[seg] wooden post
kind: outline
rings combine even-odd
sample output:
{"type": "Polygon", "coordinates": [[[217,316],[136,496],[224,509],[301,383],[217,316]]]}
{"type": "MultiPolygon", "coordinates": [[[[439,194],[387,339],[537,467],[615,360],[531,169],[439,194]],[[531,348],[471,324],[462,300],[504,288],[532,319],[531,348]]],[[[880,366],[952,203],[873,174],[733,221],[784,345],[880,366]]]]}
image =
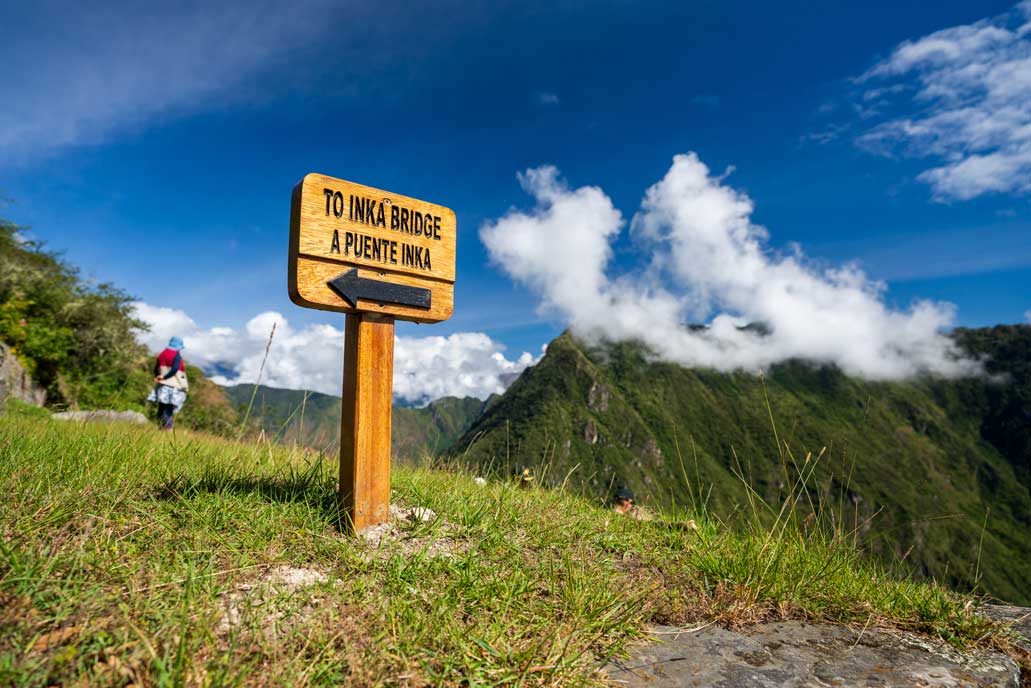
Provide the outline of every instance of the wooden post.
{"type": "Polygon", "coordinates": [[[457,217],[451,208],[312,172],[295,185],[291,199],[288,280],[289,297],[298,306],[347,313],[341,430],[339,499],[347,526],[356,532],[389,518],[394,319],[432,324],[452,317],[456,268],[457,217]]]}
{"type": "Polygon", "coordinates": [[[343,381],[339,496],[345,517],[355,532],[387,520],[389,515],[391,441],[392,384],[394,339],[394,317],[369,313],[359,313],[346,315],[343,381]]]}

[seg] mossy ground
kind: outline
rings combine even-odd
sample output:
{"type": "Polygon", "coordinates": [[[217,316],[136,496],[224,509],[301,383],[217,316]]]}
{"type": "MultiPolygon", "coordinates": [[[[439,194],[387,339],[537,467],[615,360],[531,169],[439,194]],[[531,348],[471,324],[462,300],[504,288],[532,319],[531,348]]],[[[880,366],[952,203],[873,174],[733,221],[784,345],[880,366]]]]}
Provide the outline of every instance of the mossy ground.
{"type": "Polygon", "coordinates": [[[1005,630],[975,614],[976,601],[930,583],[908,581],[860,557],[849,534],[815,523],[800,523],[791,508],[774,508],[774,526],[730,528],[702,513],[670,513],[644,523],[617,516],[593,501],[555,489],[518,490],[504,481],[478,485],[470,474],[448,469],[400,468],[391,476],[395,502],[432,508],[437,520],[403,525],[402,539],[372,558],[364,542],[341,533],[335,498],[335,461],[315,453],[263,443],[242,444],[194,433],[165,434],[148,427],[84,426],[10,414],[0,419],[0,484],[6,505],[0,514],[0,684],[18,686],[77,685],[494,685],[507,684],[572,685],[599,682],[598,663],[641,635],[649,622],[739,624],[770,617],[813,618],[905,628],[947,639],[958,646],[1006,644],[1005,630]],[[227,601],[279,564],[321,572],[327,579],[301,591],[285,592],[245,608],[238,623],[225,624],[227,601]],[[462,543],[449,558],[404,546],[405,539],[449,537],[462,543]]]}

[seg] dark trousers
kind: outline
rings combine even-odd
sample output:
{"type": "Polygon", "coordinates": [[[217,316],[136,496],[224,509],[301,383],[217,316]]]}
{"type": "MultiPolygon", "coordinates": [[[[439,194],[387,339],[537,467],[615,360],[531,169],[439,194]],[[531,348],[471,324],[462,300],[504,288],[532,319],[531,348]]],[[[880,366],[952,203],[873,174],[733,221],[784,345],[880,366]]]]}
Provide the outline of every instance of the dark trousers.
{"type": "Polygon", "coordinates": [[[164,429],[172,429],[174,418],[174,406],[171,404],[158,403],[157,408],[157,416],[159,425],[164,429]]]}

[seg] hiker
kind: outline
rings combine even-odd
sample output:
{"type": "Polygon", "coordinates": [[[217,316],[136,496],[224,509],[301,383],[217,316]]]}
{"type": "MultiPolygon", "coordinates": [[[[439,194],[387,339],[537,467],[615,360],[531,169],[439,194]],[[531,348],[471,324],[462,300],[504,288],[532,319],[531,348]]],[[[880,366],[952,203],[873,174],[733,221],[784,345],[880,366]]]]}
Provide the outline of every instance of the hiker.
{"type": "Polygon", "coordinates": [[[643,521],[652,520],[652,514],[645,509],[635,504],[635,498],[634,493],[629,489],[624,487],[617,490],[614,497],[612,509],[618,514],[627,516],[636,520],[643,521]]]}
{"type": "Polygon", "coordinates": [[[169,341],[168,346],[157,357],[154,368],[154,376],[155,387],[148,399],[157,402],[157,420],[162,430],[172,430],[174,417],[181,409],[185,401],[189,387],[181,352],[184,347],[182,338],[174,335],[169,341]]]}

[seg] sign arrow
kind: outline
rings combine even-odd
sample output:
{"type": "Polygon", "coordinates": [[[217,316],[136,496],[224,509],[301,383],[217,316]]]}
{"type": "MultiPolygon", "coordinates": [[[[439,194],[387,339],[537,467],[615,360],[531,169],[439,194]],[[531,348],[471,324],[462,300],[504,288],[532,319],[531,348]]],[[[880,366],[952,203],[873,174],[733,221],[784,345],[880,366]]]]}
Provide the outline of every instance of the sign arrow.
{"type": "Polygon", "coordinates": [[[359,277],[357,268],[353,268],[328,281],[328,285],[353,307],[357,308],[358,299],[425,309],[429,309],[431,305],[431,289],[415,287],[359,277]]]}

